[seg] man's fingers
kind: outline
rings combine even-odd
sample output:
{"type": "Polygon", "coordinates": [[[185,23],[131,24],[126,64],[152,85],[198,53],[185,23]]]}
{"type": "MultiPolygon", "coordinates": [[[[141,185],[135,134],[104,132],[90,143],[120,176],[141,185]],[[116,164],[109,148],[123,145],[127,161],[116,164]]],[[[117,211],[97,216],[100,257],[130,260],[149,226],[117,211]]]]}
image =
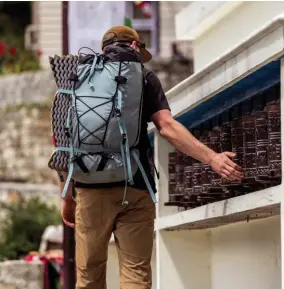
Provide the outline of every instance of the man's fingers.
{"type": "Polygon", "coordinates": [[[234,178],[228,170],[224,169],[223,170],[221,174],[221,176],[232,181],[234,180],[234,178]]]}
{"type": "Polygon", "coordinates": [[[236,156],[236,154],[232,152],[226,152],[228,151],[224,152],[224,154],[230,158],[235,158],[236,156]]]}
{"type": "Polygon", "coordinates": [[[231,160],[228,158],[227,159],[225,162],[225,163],[237,171],[242,172],[243,172],[243,169],[231,160]]]}
{"type": "Polygon", "coordinates": [[[222,173],[221,174],[220,173],[221,177],[227,179],[227,178],[226,174],[222,173]]]}
{"type": "Polygon", "coordinates": [[[243,174],[238,171],[237,171],[231,167],[227,165],[223,168],[222,168],[221,172],[223,173],[232,180],[241,180],[243,178],[243,174]]]}
{"type": "Polygon", "coordinates": [[[236,170],[230,166],[228,165],[224,168],[231,173],[229,174],[234,177],[236,179],[242,179],[243,177],[243,173],[237,170],[236,170]]]}

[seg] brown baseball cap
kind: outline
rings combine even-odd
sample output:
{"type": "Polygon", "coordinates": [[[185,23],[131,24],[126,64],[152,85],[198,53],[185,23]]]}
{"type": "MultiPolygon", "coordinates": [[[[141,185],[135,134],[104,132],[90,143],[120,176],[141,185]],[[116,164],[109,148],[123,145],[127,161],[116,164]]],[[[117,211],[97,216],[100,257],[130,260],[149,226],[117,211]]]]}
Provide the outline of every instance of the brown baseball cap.
{"type": "Polygon", "coordinates": [[[141,59],[143,63],[149,62],[152,58],[152,57],[151,53],[147,50],[145,48],[145,44],[141,42],[140,43],[140,38],[138,33],[133,29],[127,26],[114,26],[105,33],[103,37],[101,46],[103,50],[105,46],[106,46],[115,42],[129,42],[136,41],[137,45],[140,49],[141,59]]]}

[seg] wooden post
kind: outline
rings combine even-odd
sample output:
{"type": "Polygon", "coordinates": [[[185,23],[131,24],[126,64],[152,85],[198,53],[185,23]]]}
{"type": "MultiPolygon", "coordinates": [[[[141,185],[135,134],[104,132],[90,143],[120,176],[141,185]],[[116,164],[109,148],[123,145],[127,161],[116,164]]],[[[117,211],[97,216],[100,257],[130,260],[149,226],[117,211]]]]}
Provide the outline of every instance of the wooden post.
{"type": "MultiPolygon", "coordinates": [[[[64,289],[75,289],[76,278],[75,267],[75,246],[74,229],[70,228],[63,224],[64,228],[63,246],[64,258],[64,273],[63,271],[64,277],[64,289]]],[[[69,54],[68,31],[68,1],[63,1],[62,4],[62,46],[63,44],[62,50],[63,54],[69,54]]]]}

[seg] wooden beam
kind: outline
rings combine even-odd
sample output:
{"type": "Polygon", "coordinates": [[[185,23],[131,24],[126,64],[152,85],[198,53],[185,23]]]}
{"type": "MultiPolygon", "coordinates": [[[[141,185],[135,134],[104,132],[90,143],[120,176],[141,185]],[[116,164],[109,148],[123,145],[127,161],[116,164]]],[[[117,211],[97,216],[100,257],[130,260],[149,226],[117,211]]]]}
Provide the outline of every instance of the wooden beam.
{"type": "MultiPolygon", "coordinates": [[[[76,280],[75,265],[75,246],[74,229],[70,228],[63,224],[64,228],[63,250],[64,252],[64,267],[63,271],[64,277],[64,284],[63,289],[75,289],[76,280]]],[[[68,1],[63,1],[62,4],[62,46],[63,44],[62,50],[65,55],[69,53],[69,49],[68,28],[68,1]]]]}

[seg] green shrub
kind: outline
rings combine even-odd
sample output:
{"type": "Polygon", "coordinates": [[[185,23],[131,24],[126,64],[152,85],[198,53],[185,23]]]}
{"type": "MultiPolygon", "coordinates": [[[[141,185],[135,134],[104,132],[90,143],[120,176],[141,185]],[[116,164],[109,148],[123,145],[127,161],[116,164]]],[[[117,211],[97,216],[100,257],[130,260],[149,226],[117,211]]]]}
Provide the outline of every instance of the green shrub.
{"type": "Polygon", "coordinates": [[[41,69],[39,58],[42,52],[38,51],[29,51],[25,49],[24,40],[25,27],[30,24],[31,16],[31,3],[22,1],[0,1],[0,75],[19,73],[26,71],[35,71],[41,69]]]}
{"type": "Polygon", "coordinates": [[[1,204],[0,210],[5,214],[1,221],[0,235],[2,236],[0,243],[0,260],[9,259],[9,260],[18,259],[25,256],[31,251],[38,251],[42,235],[47,226],[60,224],[61,220],[60,214],[56,207],[51,207],[44,203],[38,198],[34,198],[22,201],[11,205],[1,204]]]}

